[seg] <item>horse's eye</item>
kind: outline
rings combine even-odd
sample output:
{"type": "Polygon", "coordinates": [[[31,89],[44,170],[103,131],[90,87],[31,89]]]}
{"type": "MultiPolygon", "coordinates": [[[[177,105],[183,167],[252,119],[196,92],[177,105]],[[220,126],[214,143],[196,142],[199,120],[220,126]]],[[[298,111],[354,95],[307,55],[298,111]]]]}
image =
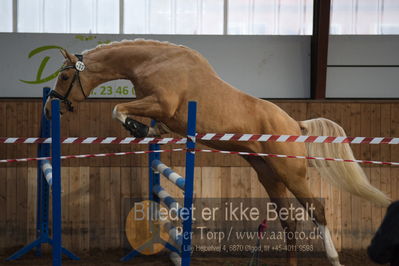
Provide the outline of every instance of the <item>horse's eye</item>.
{"type": "Polygon", "coordinates": [[[62,81],[63,80],[68,80],[69,78],[67,75],[63,74],[61,76],[62,81]]]}

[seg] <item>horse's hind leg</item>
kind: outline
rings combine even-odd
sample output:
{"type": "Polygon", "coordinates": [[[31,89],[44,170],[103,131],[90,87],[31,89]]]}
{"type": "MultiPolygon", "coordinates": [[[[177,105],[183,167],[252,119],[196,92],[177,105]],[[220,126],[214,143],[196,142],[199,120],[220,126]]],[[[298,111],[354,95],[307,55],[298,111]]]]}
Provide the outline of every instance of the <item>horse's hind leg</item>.
{"type": "MultiPolygon", "coordinates": [[[[275,204],[277,213],[279,213],[282,208],[289,209],[290,205],[287,188],[284,183],[278,180],[275,175],[273,171],[266,163],[262,158],[258,157],[244,157],[251,165],[257,173],[259,180],[266,190],[270,198],[270,201],[275,204]]],[[[296,220],[287,219],[285,220],[280,219],[281,227],[282,225],[283,230],[287,232],[286,236],[286,242],[288,247],[295,247],[296,239],[294,238],[287,237],[290,234],[295,236],[296,226],[296,220]]],[[[293,266],[297,266],[297,260],[295,251],[291,251],[295,249],[287,249],[288,265],[293,266]]]]}
{"type": "Polygon", "coordinates": [[[305,208],[306,205],[313,207],[308,209],[309,214],[319,228],[323,238],[327,256],[331,264],[335,266],[340,266],[338,254],[334,246],[327,224],[324,207],[320,201],[314,197],[305,180],[306,178],[306,172],[307,162],[302,160],[294,159],[284,159],[280,158],[270,160],[279,177],[305,208]]]}

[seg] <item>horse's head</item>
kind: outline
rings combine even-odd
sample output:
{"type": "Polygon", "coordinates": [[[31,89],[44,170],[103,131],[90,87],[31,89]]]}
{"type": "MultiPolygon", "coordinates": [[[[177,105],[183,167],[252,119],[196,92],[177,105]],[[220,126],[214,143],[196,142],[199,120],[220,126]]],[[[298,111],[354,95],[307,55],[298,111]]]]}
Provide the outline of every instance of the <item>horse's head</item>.
{"type": "Polygon", "coordinates": [[[76,103],[85,100],[90,92],[91,88],[89,87],[90,83],[88,79],[87,70],[82,55],[74,55],[69,53],[65,50],[61,49],[60,51],[65,58],[64,66],[61,68],[54,88],[51,90],[45,106],[45,113],[47,118],[51,118],[51,107],[50,102],[54,99],[59,99],[61,102],[60,112],[62,114],[68,111],[72,112],[76,103]]]}

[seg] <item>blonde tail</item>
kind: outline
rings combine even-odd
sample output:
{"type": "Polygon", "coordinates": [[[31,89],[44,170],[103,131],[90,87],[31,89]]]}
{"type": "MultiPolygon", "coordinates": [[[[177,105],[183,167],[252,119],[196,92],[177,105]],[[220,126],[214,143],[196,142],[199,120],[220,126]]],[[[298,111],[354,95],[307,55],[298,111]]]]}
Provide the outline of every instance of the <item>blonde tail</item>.
{"type": "MultiPolygon", "coordinates": [[[[320,160],[309,160],[311,165],[317,169],[322,177],[326,177],[331,183],[353,194],[374,202],[379,205],[386,206],[391,202],[387,195],[371,185],[366,176],[363,170],[358,163],[339,162],[320,160]]],[[[299,124],[304,134],[311,136],[346,136],[345,132],[341,126],[330,120],[322,118],[318,118],[299,122],[299,124]]],[[[309,156],[314,156],[338,158],[354,160],[355,159],[349,144],[339,144],[325,143],[321,144],[315,143],[307,143],[306,145],[309,156]]]]}

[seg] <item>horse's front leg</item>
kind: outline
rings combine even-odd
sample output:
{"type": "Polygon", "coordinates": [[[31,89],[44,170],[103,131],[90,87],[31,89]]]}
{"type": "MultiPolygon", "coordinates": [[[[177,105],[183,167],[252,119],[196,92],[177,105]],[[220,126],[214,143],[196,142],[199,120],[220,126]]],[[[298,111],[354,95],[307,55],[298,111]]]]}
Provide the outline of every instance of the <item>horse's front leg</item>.
{"type": "Polygon", "coordinates": [[[147,137],[159,136],[166,133],[169,133],[170,131],[165,125],[161,123],[157,123],[153,128],[129,117],[131,115],[136,115],[146,117],[161,117],[165,115],[163,110],[159,104],[150,97],[143,99],[127,103],[118,104],[114,107],[113,114],[113,118],[119,120],[123,125],[133,136],[138,138],[147,137]]]}

